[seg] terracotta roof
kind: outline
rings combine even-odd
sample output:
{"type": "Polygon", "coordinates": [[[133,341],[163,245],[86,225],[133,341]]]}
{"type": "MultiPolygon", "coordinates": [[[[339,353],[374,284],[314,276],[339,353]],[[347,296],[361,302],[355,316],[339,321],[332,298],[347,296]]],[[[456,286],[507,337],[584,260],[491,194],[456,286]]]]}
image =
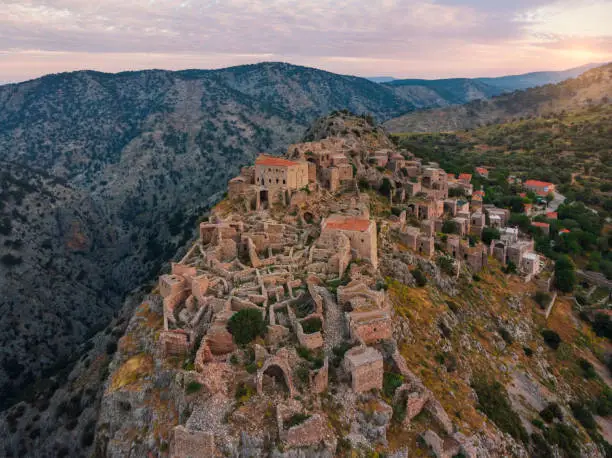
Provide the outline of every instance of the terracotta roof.
{"type": "Polygon", "coordinates": [[[477,190],[473,192],[473,195],[482,196],[486,195],[485,194],[485,191],[479,190],[477,190]]]}
{"type": "Polygon", "coordinates": [[[298,165],[300,164],[297,162],[288,160],[283,158],[275,157],[264,155],[259,155],[254,163],[257,165],[273,166],[284,167],[288,167],[298,165]]]}
{"type": "Polygon", "coordinates": [[[532,226],[544,228],[548,228],[551,226],[547,223],[541,222],[532,222],[532,226]]]}
{"type": "Polygon", "coordinates": [[[459,179],[471,180],[472,176],[471,174],[466,173],[462,173],[459,175],[459,179]]]}
{"type": "Polygon", "coordinates": [[[476,167],[478,168],[475,168],[476,172],[481,175],[487,175],[489,173],[488,169],[480,167],[476,167]]]}
{"type": "Polygon", "coordinates": [[[559,231],[559,235],[560,234],[570,233],[571,231],[567,229],[563,229],[559,231]]]}
{"type": "Polygon", "coordinates": [[[552,219],[557,219],[558,217],[558,213],[556,212],[547,212],[546,215],[547,218],[552,219]]]}
{"type": "Polygon", "coordinates": [[[370,224],[370,220],[366,219],[353,217],[354,218],[349,218],[337,220],[328,220],[325,224],[325,229],[334,229],[341,230],[358,231],[363,232],[369,229],[370,224]]]}
{"type": "Polygon", "coordinates": [[[541,187],[541,188],[553,186],[555,185],[553,183],[536,180],[528,180],[524,182],[525,187],[526,186],[541,187]]]}

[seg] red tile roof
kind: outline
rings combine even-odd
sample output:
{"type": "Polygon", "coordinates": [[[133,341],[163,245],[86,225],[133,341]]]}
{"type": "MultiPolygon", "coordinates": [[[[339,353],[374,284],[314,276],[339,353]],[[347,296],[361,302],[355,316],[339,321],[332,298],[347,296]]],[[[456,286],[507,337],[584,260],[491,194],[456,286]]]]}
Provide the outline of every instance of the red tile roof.
{"type": "Polygon", "coordinates": [[[546,215],[547,218],[550,219],[557,219],[558,217],[558,213],[556,212],[547,212],[546,215]]]}
{"type": "Polygon", "coordinates": [[[519,196],[523,198],[524,198],[528,195],[524,192],[520,193],[519,192],[519,196]]]}
{"type": "Polygon", "coordinates": [[[273,166],[282,167],[287,167],[294,166],[299,164],[298,162],[292,161],[286,159],[264,155],[259,155],[254,163],[257,165],[273,166]]]}
{"type": "Polygon", "coordinates": [[[524,182],[525,187],[526,186],[530,186],[543,188],[553,186],[555,185],[553,183],[536,180],[528,180],[524,182]]]}
{"type": "Polygon", "coordinates": [[[345,218],[347,219],[335,220],[328,220],[325,224],[325,228],[328,229],[346,230],[363,232],[369,229],[370,223],[370,219],[356,218],[345,218]]]}
{"type": "Polygon", "coordinates": [[[460,179],[458,180],[465,180],[470,181],[472,177],[472,175],[467,173],[461,173],[458,178],[460,179]]]}
{"type": "Polygon", "coordinates": [[[551,226],[547,223],[541,222],[532,222],[532,226],[543,228],[548,228],[551,226]]]}
{"type": "Polygon", "coordinates": [[[485,195],[485,191],[479,190],[477,190],[472,193],[474,195],[483,196],[485,195]]]}
{"type": "Polygon", "coordinates": [[[480,167],[475,168],[476,172],[482,175],[484,175],[488,174],[488,170],[486,168],[480,167]]]}
{"type": "Polygon", "coordinates": [[[571,231],[567,229],[563,229],[558,233],[561,234],[570,233],[571,231]]]}

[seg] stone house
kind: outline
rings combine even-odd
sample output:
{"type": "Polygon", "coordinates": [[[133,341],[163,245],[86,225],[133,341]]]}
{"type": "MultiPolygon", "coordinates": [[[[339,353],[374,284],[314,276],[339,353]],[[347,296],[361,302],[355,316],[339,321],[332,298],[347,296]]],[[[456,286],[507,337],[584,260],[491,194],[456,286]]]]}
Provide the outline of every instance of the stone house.
{"type": "Polygon", "coordinates": [[[349,238],[353,255],[353,259],[367,259],[374,267],[378,267],[377,246],[377,236],[376,223],[372,220],[362,217],[339,215],[332,215],[323,220],[321,224],[321,231],[322,235],[329,232],[339,232],[344,234],[349,238]]]}
{"type": "Polygon", "coordinates": [[[344,365],[345,369],[351,376],[351,382],[353,391],[357,393],[364,392],[374,389],[382,389],[383,375],[383,356],[379,351],[371,347],[359,346],[361,347],[355,347],[346,352],[344,359],[344,365]]]}

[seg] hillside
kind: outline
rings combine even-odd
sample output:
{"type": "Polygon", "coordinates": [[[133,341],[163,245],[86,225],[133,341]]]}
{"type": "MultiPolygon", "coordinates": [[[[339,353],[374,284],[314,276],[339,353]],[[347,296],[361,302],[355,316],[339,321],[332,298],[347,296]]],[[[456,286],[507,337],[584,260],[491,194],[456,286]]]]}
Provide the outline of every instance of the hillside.
{"type": "Polygon", "coordinates": [[[585,65],[561,71],[547,71],[533,72],[522,74],[497,77],[488,77],[476,78],[477,81],[511,92],[517,90],[525,89],[550,84],[555,84],[571,78],[575,78],[579,76],[583,73],[594,68],[602,66],[604,63],[591,63],[585,65]]]}
{"type": "Polygon", "coordinates": [[[419,158],[392,146],[381,130],[363,119],[339,114],[314,123],[303,144],[290,145],[285,162],[260,156],[253,169],[245,169],[200,228],[201,237],[140,304],[120,341],[105,383],[94,446],[98,455],[178,456],[372,456],[563,457],[602,457],[609,453],[611,403],[610,376],[602,362],[610,360],[611,343],[577,318],[571,296],[559,293],[549,315],[539,304],[539,283],[509,272],[495,259],[475,264],[451,250],[449,240],[461,238],[475,251],[484,248],[479,238],[438,232],[425,236],[426,221],[420,221],[410,208],[426,204],[422,193],[440,201],[448,175],[425,161],[413,177],[394,166],[395,160],[412,168],[419,158]],[[262,188],[270,192],[274,187],[254,185],[262,167],[302,167],[307,158],[316,168],[305,186],[296,182],[286,201],[262,199],[262,188]],[[331,154],[355,174],[335,188],[327,178],[327,157],[331,154]],[[432,251],[428,253],[409,241],[415,232],[431,241],[432,251]],[[419,182],[422,192],[402,198],[400,192],[419,182]],[[427,184],[433,171],[439,172],[440,182],[427,184]],[[170,286],[183,283],[186,295],[170,286]]]}
{"type": "Polygon", "coordinates": [[[384,125],[390,132],[441,132],[462,130],[515,119],[580,108],[593,104],[610,103],[610,95],[612,91],[612,63],[588,71],[576,78],[553,85],[548,85],[503,95],[487,100],[476,100],[465,105],[414,112],[387,121],[384,125]]]}
{"type": "MultiPolygon", "coordinates": [[[[600,104],[586,108],[483,127],[463,132],[427,134],[398,134],[395,138],[399,145],[412,151],[424,158],[438,163],[447,170],[455,172],[468,171],[474,174],[475,189],[482,186],[485,191],[485,203],[496,203],[503,199],[511,187],[507,182],[508,175],[524,180],[534,179],[553,183],[566,200],[567,228],[572,229],[572,233],[564,236],[562,244],[556,243],[555,248],[569,253],[581,268],[598,271],[612,280],[612,253],[609,242],[609,229],[605,229],[604,220],[609,222],[612,214],[612,104],[600,104]],[[575,218],[568,216],[583,203],[591,210],[582,215],[576,210],[575,218]],[[475,169],[484,166],[490,171],[488,178],[479,177],[475,169]]],[[[558,224],[554,225],[557,231],[565,227],[558,224]]]]}

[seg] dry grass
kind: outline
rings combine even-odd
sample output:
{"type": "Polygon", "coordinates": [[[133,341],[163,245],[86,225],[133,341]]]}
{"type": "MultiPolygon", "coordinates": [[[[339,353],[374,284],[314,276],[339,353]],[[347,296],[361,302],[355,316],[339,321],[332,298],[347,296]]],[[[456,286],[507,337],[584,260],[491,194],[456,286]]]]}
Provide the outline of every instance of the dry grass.
{"type": "Polygon", "coordinates": [[[139,381],[141,381],[144,377],[149,376],[153,373],[154,366],[152,356],[147,354],[142,353],[127,360],[120,368],[116,370],[112,376],[111,383],[109,390],[111,392],[121,389],[127,389],[137,391],[140,387],[139,381]]]}

